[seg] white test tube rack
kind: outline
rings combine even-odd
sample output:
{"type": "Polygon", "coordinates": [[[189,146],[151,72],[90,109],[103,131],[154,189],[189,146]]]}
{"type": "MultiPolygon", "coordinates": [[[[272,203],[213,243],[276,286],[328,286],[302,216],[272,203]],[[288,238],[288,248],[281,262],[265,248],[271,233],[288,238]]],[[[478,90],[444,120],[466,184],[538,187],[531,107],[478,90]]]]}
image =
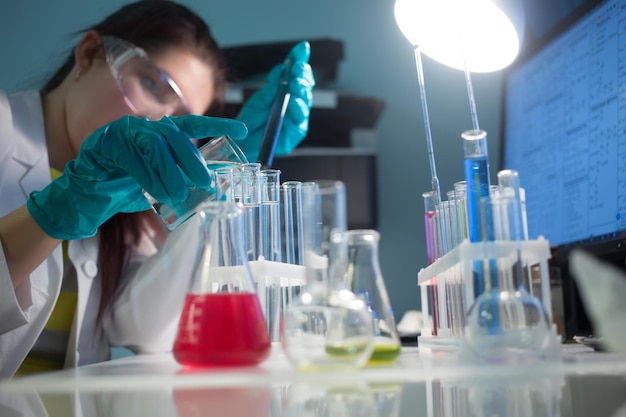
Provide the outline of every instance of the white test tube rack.
{"type": "Polygon", "coordinates": [[[302,289],[306,282],[306,270],[305,266],[279,262],[267,261],[261,257],[256,261],[249,261],[250,268],[254,281],[262,310],[264,314],[272,342],[280,341],[279,329],[280,325],[279,321],[284,312],[284,310],[297,294],[293,292],[296,288],[302,289]],[[267,296],[273,294],[272,298],[267,296]]]}
{"type": "Polygon", "coordinates": [[[458,352],[463,340],[463,328],[459,327],[459,320],[452,320],[453,315],[463,318],[460,321],[464,322],[467,311],[475,299],[473,277],[473,262],[486,259],[496,259],[499,266],[510,267],[521,257],[523,267],[537,269],[540,277],[540,289],[532,294],[542,301],[550,322],[552,322],[552,310],[550,290],[548,261],[551,256],[549,242],[541,236],[536,240],[527,240],[519,243],[520,252],[518,256],[518,242],[512,241],[470,242],[466,239],[450,251],[427,267],[419,270],[418,279],[424,322],[418,342],[419,348],[458,352]],[[439,321],[435,330],[433,320],[434,313],[438,317],[439,321]],[[436,294],[436,300],[429,300],[430,294],[436,294]],[[431,286],[437,286],[437,291],[431,291],[431,286]],[[433,307],[439,311],[434,312],[433,307]]]}

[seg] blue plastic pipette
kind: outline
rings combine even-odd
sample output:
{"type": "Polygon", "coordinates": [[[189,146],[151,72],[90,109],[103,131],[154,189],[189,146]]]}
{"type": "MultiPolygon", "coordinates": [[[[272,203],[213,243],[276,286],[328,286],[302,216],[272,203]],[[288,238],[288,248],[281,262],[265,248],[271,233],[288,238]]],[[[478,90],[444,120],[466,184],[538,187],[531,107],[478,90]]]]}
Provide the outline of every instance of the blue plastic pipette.
{"type": "Polygon", "coordinates": [[[287,107],[290,97],[287,74],[291,66],[291,60],[287,59],[284,63],[285,67],[281,75],[281,78],[273,104],[270,113],[266,127],[257,163],[261,163],[263,169],[268,168],[272,165],[274,155],[278,141],[287,107]]]}

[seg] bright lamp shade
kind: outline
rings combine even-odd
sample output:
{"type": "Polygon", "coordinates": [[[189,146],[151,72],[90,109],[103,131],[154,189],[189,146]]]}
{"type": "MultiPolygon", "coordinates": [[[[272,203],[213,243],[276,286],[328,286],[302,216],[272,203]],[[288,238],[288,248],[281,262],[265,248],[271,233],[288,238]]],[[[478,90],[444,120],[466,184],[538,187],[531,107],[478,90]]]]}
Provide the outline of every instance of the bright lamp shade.
{"type": "Polygon", "coordinates": [[[524,22],[523,9],[518,0],[395,0],[395,18],[400,29],[406,38],[424,54],[443,64],[464,71],[466,63],[470,72],[490,72],[502,69],[512,63],[519,53],[524,30],[524,22]]]}

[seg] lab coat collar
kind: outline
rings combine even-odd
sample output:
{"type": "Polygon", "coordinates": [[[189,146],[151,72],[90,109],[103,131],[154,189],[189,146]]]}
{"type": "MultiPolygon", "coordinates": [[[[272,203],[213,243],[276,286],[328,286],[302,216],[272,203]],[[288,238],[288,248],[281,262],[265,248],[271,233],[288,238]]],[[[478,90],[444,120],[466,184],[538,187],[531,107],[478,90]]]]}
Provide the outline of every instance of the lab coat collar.
{"type": "Polygon", "coordinates": [[[8,96],[12,112],[14,136],[16,146],[12,161],[16,165],[15,169],[23,171],[19,183],[26,197],[34,190],[40,190],[50,182],[50,169],[46,144],[43,110],[40,93],[36,91],[25,91],[8,96]]]}

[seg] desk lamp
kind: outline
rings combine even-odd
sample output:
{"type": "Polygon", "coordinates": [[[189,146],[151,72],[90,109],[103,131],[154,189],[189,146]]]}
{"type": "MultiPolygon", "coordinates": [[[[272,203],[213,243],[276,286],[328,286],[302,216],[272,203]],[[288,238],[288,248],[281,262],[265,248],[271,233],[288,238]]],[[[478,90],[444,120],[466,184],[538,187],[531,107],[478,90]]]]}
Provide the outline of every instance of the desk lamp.
{"type": "Polygon", "coordinates": [[[437,179],[424,84],[424,80],[421,56],[422,52],[441,63],[456,69],[464,68],[474,131],[479,129],[471,81],[470,72],[487,72],[496,71],[506,67],[513,61],[519,52],[524,33],[525,17],[521,0],[396,0],[394,13],[398,26],[404,35],[414,47],[422,104],[432,181],[432,189],[437,203],[441,201],[439,183],[437,179]]]}
{"type": "Polygon", "coordinates": [[[505,68],[514,60],[519,52],[524,34],[525,20],[523,5],[520,0],[397,0],[395,4],[395,15],[398,26],[404,35],[414,46],[418,45],[422,52],[436,61],[453,68],[463,70],[466,66],[472,72],[491,72],[505,68]]]}

